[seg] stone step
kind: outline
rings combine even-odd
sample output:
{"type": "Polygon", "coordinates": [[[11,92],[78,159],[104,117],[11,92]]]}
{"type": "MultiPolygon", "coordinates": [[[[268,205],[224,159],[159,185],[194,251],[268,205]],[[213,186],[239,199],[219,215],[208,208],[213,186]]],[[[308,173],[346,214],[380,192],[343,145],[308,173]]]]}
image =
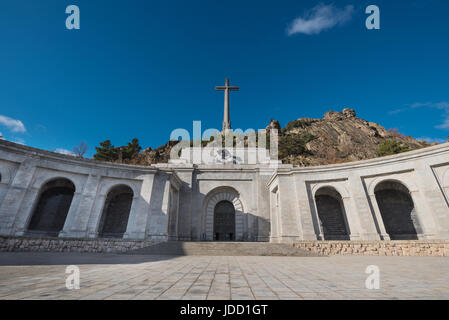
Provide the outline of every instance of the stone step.
{"type": "Polygon", "coordinates": [[[188,255],[211,256],[286,256],[309,257],[316,257],[321,255],[298,248],[296,248],[289,244],[272,243],[264,242],[191,242],[169,241],[167,242],[162,242],[150,245],[146,247],[126,252],[128,254],[151,255],[188,255]]]}

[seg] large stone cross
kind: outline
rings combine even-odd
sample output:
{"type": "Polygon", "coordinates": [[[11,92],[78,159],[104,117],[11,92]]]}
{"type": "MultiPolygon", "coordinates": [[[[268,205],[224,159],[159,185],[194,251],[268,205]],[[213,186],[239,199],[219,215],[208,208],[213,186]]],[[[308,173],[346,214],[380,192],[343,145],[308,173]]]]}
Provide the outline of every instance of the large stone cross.
{"type": "Polygon", "coordinates": [[[229,92],[232,91],[238,91],[239,87],[229,85],[229,80],[227,77],[225,81],[225,86],[217,86],[216,85],[215,90],[220,91],[225,91],[224,102],[224,112],[223,129],[223,133],[231,129],[230,112],[230,97],[229,92]]]}

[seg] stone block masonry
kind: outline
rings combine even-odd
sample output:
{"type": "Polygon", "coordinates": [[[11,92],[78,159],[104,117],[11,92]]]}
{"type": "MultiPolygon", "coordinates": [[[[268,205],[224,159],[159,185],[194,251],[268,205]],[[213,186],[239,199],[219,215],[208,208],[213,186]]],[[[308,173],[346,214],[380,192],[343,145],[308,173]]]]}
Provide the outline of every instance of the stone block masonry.
{"type": "MultiPolygon", "coordinates": [[[[290,244],[295,247],[310,252],[326,256],[336,255],[351,256],[361,255],[370,256],[432,256],[445,257],[449,256],[449,241],[418,241],[307,241],[290,244]]],[[[48,238],[7,237],[0,237],[0,252],[69,252],[92,253],[124,253],[130,251],[147,247],[155,243],[154,241],[110,239],[72,239],[48,238]]],[[[214,244],[211,242],[205,242],[204,244],[214,244]]],[[[269,245],[267,242],[267,252],[269,245]]]]}
{"type": "Polygon", "coordinates": [[[378,256],[434,256],[445,257],[449,256],[449,241],[412,241],[406,240],[408,241],[307,241],[295,243],[292,246],[308,251],[324,255],[355,255],[378,256]]]}
{"type": "Polygon", "coordinates": [[[38,238],[16,237],[0,237],[0,252],[69,252],[92,253],[123,253],[128,251],[142,248],[154,243],[150,241],[134,240],[97,239],[73,239],[51,238],[38,238]]]}

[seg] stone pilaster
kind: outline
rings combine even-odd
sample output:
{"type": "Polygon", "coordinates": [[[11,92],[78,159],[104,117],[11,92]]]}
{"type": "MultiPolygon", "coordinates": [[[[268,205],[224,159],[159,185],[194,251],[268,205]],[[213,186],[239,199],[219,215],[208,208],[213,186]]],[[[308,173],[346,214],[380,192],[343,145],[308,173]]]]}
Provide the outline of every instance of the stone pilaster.
{"type": "MultiPolygon", "coordinates": [[[[387,236],[384,230],[382,231],[383,224],[381,218],[379,221],[380,210],[378,213],[374,208],[374,213],[371,209],[370,202],[361,177],[354,174],[350,174],[348,180],[351,199],[352,197],[353,207],[358,215],[360,223],[360,227],[359,234],[361,239],[368,240],[380,240],[379,232],[387,236]],[[376,215],[376,219],[382,226],[382,228],[379,224],[376,228],[376,222],[374,218],[373,213],[376,215]]],[[[373,199],[371,199],[371,204],[375,207],[377,207],[377,202],[373,203],[373,199]]]]}
{"type": "Polygon", "coordinates": [[[129,218],[126,232],[124,235],[124,239],[145,239],[147,236],[147,232],[146,228],[150,214],[150,204],[152,200],[153,186],[155,174],[151,174],[144,177],[141,189],[139,194],[134,197],[129,218]]]}
{"type": "Polygon", "coordinates": [[[165,173],[161,173],[156,175],[153,184],[153,188],[151,202],[151,213],[148,221],[147,228],[147,234],[150,240],[154,240],[163,241],[168,239],[168,219],[169,197],[170,184],[169,175],[165,173]]]}
{"type": "Polygon", "coordinates": [[[97,194],[97,195],[94,202],[92,212],[89,218],[89,220],[87,228],[87,237],[90,238],[97,238],[99,233],[98,229],[99,227],[101,217],[102,213],[105,203],[106,199],[106,195],[101,194],[97,194]]]}
{"type": "Polygon", "coordinates": [[[351,201],[350,197],[342,197],[342,199],[343,211],[346,216],[346,219],[349,227],[350,235],[350,240],[360,240],[361,238],[360,233],[363,232],[363,231],[360,225],[360,220],[355,210],[351,201]]]}
{"type": "Polygon", "coordinates": [[[280,242],[292,242],[296,241],[303,240],[303,234],[300,222],[301,217],[300,216],[299,209],[297,203],[297,198],[296,189],[294,183],[294,179],[291,178],[291,176],[279,176],[279,187],[280,203],[279,207],[280,225],[281,234],[280,235],[280,242]]]}
{"type": "Polygon", "coordinates": [[[415,167],[414,174],[416,178],[415,182],[417,187],[417,192],[413,192],[411,195],[418,213],[418,217],[423,228],[423,235],[424,239],[449,239],[449,208],[442,191],[432,169],[429,165],[419,162],[415,167]]]}
{"type": "Polygon", "coordinates": [[[201,221],[196,222],[192,221],[192,193],[197,190],[198,186],[195,184],[194,186],[194,168],[189,168],[187,169],[177,170],[176,172],[182,183],[179,194],[178,233],[178,239],[183,241],[196,240],[200,240],[201,236],[201,221]],[[196,228],[193,226],[197,226],[196,228]]]}
{"type": "MultiPolygon", "coordinates": [[[[13,228],[15,219],[19,214],[22,206],[28,207],[32,207],[31,203],[36,199],[33,198],[25,198],[31,186],[32,180],[35,172],[38,159],[30,158],[25,160],[21,163],[15,176],[1,204],[0,211],[0,235],[12,235],[17,231],[13,228]]],[[[28,217],[26,217],[24,225],[28,220],[28,217]]],[[[23,225],[18,229],[24,229],[23,225]]],[[[37,196],[37,193],[33,193],[34,196],[37,196]]]]}
{"type": "MultiPolygon", "coordinates": [[[[297,193],[299,209],[299,213],[302,233],[302,240],[317,240],[317,235],[315,231],[313,214],[311,210],[311,204],[314,200],[309,193],[306,182],[296,177],[295,182],[297,189],[297,193]]],[[[320,222],[316,221],[317,225],[319,229],[319,223],[320,222]]]]}
{"type": "Polygon", "coordinates": [[[257,200],[255,205],[257,206],[257,213],[254,229],[255,237],[255,241],[264,242],[269,241],[270,225],[270,193],[266,186],[267,181],[271,177],[268,175],[262,175],[259,173],[255,175],[255,191],[257,194],[257,200]]]}
{"type": "Polygon", "coordinates": [[[90,174],[87,179],[86,183],[81,194],[76,193],[72,201],[72,205],[67,217],[63,230],[59,235],[61,237],[86,237],[88,232],[88,224],[90,216],[91,216],[101,177],[97,174],[90,174]]]}

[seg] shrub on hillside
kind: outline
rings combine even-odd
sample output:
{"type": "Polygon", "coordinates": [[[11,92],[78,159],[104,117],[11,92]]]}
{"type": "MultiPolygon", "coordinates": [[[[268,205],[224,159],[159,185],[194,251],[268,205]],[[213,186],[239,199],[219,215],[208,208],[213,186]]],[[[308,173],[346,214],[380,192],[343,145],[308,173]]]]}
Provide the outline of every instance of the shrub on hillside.
{"type": "Polygon", "coordinates": [[[305,132],[301,134],[284,135],[279,137],[279,144],[278,148],[279,154],[279,158],[282,159],[286,158],[290,156],[294,156],[303,155],[307,153],[306,144],[316,138],[315,136],[309,133],[305,132]]]}
{"type": "Polygon", "coordinates": [[[376,151],[376,155],[380,157],[385,156],[397,154],[408,151],[410,150],[408,146],[398,141],[392,139],[388,139],[381,143],[376,151]]]}
{"type": "Polygon", "coordinates": [[[304,128],[308,126],[309,124],[308,122],[301,120],[296,120],[288,122],[288,123],[285,129],[287,130],[285,131],[289,131],[296,128],[304,128]]]}

